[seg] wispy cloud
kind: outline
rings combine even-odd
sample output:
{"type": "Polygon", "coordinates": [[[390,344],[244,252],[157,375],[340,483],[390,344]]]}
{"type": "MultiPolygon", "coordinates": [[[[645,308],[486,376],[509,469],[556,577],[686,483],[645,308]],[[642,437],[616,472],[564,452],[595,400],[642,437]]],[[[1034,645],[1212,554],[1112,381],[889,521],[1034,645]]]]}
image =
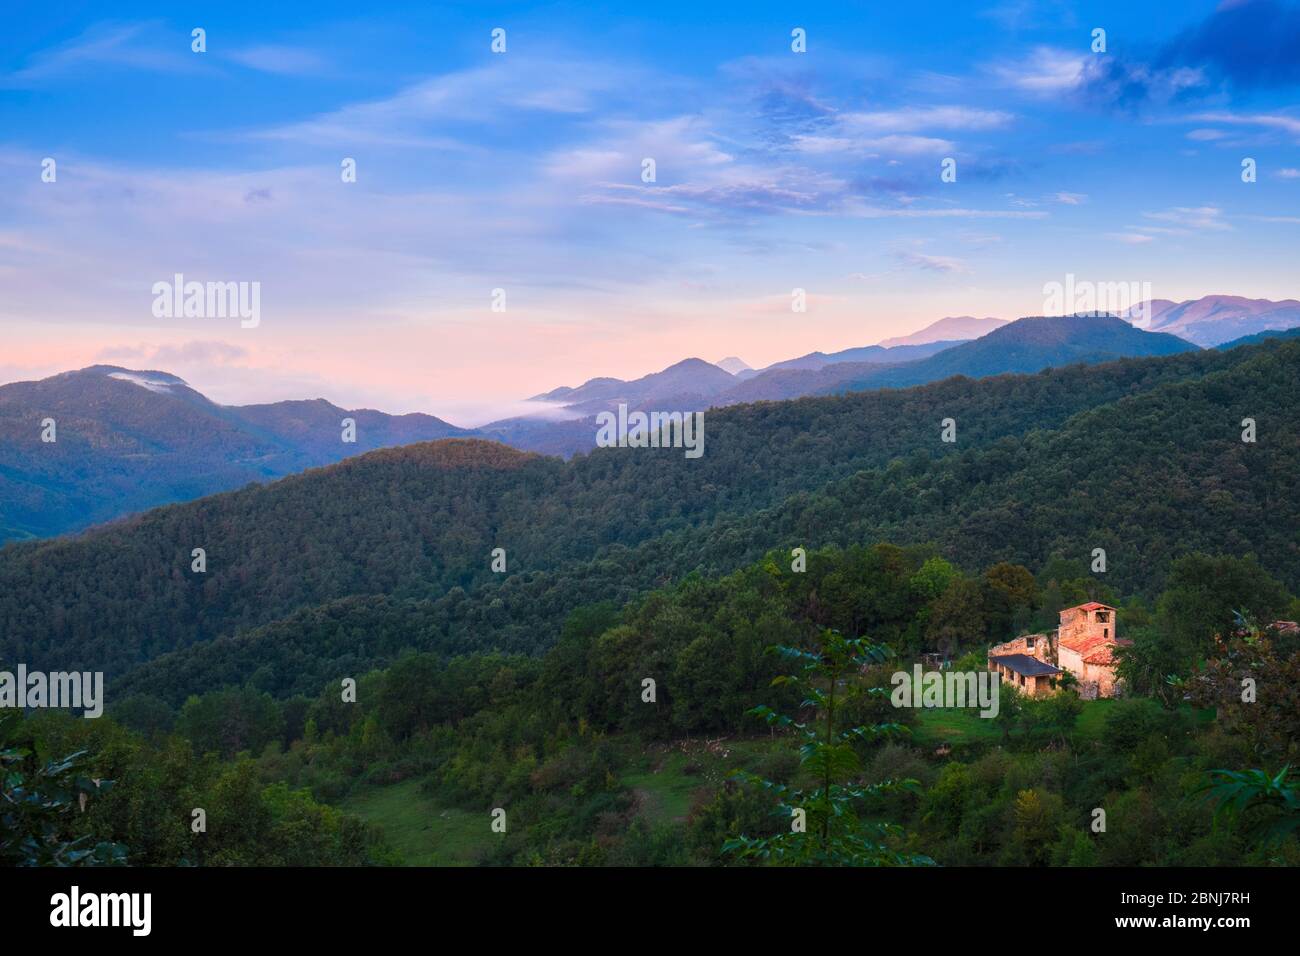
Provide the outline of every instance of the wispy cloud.
{"type": "Polygon", "coordinates": [[[64,76],[115,67],[160,72],[186,72],[203,69],[201,57],[191,52],[189,34],[164,30],[156,22],[143,23],[102,23],[89,27],[70,41],[32,55],[25,65],[0,79],[0,87],[24,87],[38,85],[64,76]]]}
{"type": "Polygon", "coordinates": [[[895,258],[907,265],[926,271],[949,274],[969,274],[971,270],[967,261],[956,257],[925,254],[913,251],[904,250],[895,253],[895,258]]]}
{"type": "Polygon", "coordinates": [[[1232,226],[1223,219],[1222,209],[1210,206],[1176,207],[1166,210],[1154,212],[1144,212],[1143,216],[1148,219],[1165,223],[1194,232],[1217,231],[1231,230],[1232,226]]]}
{"type": "Polygon", "coordinates": [[[1193,114],[1187,118],[1191,121],[1199,123],[1217,123],[1236,126],[1250,126],[1278,130],[1293,136],[1300,137],[1300,117],[1282,113],[1237,113],[1224,111],[1193,114]]]}
{"type": "Polygon", "coordinates": [[[579,116],[593,112],[603,99],[634,82],[632,70],[573,59],[550,60],[513,54],[489,65],[449,73],[412,83],[387,98],[347,105],[308,119],[250,132],[249,137],[329,146],[364,144],[404,147],[466,148],[464,143],[445,133],[445,123],[452,121],[483,127],[502,126],[521,113],[579,116]]]}
{"type": "Polygon", "coordinates": [[[308,75],[320,72],[326,68],[326,61],[322,56],[308,49],[286,45],[264,44],[231,51],[228,56],[237,63],[248,68],[268,73],[288,75],[308,75]]]}

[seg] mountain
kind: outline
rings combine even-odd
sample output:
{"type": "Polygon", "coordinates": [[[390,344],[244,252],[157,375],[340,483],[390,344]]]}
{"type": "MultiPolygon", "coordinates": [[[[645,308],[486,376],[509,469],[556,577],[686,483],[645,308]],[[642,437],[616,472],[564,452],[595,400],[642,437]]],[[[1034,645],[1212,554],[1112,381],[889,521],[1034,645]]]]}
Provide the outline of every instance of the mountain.
{"type": "Polygon", "coordinates": [[[1226,295],[1210,295],[1197,299],[1178,302],[1156,298],[1142,303],[1127,316],[1131,321],[1149,311],[1149,321],[1144,327],[1149,331],[1169,332],[1204,347],[1209,347],[1267,330],[1281,330],[1300,326],[1300,301],[1293,299],[1277,301],[1226,295]]]}
{"type": "Polygon", "coordinates": [[[777,549],[839,541],[938,541],[958,560],[1035,562],[1107,546],[1114,586],[1150,594],[1170,556],[1197,548],[1235,553],[1252,551],[1292,588],[1300,579],[1300,552],[1289,537],[1300,501],[1284,484],[1300,465],[1295,421],[1272,421],[1276,440],[1245,445],[1232,424],[1255,407],[1295,407],[1300,380],[1300,343],[1279,341],[1228,351],[1204,351],[976,380],[956,378],[924,386],[733,407],[710,412],[704,456],[688,461],[678,449],[600,449],[567,462],[466,438],[381,450],[278,481],[158,509],[69,539],[11,544],[0,550],[0,658],[59,669],[101,669],[118,678],[157,658],[150,687],[184,695],[192,680],[251,680],[277,691],[317,679],[323,666],[351,673],[412,647],[445,653],[496,647],[532,653],[551,644],[570,610],[607,600],[620,604],[683,574],[722,574],[777,549]],[[959,421],[958,444],[939,441],[939,421],[948,416],[959,421]],[[206,548],[207,572],[190,571],[192,548],[206,548]],[[491,551],[505,548],[506,573],[491,572],[491,551]]]}
{"type": "Polygon", "coordinates": [[[531,400],[563,403],[574,410],[591,413],[624,404],[635,407],[671,396],[688,396],[700,399],[717,393],[736,383],[733,374],[698,358],[688,358],[658,372],[630,381],[613,378],[594,378],[576,388],[559,388],[535,397],[531,400]]]}
{"type": "Polygon", "coordinates": [[[321,400],[238,407],[217,405],[171,373],[99,365],[37,381],[0,385],[0,541],[62,534],[165,503],[184,500],[279,477],[384,446],[471,433],[428,415],[389,416],[370,410],[348,411],[321,400]],[[351,417],[356,421],[356,443],[342,442],[342,419],[351,417]],[[54,442],[42,442],[43,420],[54,419],[54,442]]]}
{"type": "Polygon", "coordinates": [[[752,371],[752,367],[739,358],[732,356],[723,359],[714,364],[726,371],[734,375],[747,371],[752,371]]]}
{"type": "Polygon", "coordinates": [[[1223,350],[1234,348],[1240,346],[1257,344],[1272,339],[1285,339],[1300,338],[1300,326],[1283,330],[1268,330],[1223,343],[1214,347],[1223,350]]]}
{"type": "Polygon", "coordinates": [[[1028,318],[1001,324],[992,332],[971,342],[935,342],[912,346],[872,346],[829,353],[816,352],[757,371],[733,376],[695,358],[630,383],[615,379],[593,379],[579,388],[556,389],[536,399],[563,402],[576,418],[559,423],[530,418],[509,419],[483,426],[478,433],[526,450],[568,456],[588,451],[595,446],[596,414],[626,401],[630,408],[646,410],[701,410],[757,401],[773,401],[870,389],[908,387],[962,374],[972,378],[1016,372],[1034,372],[1053,366],[1107,361],[1116,358],[1171,354],[1197,347],[1173,336],[1144,332],[1113,316],[1028,318]]]}
{"type": "Polygon", "coordinates": [[[1005,324],[1007,320],[996,318],[978,318],[970,316],[942,318],[916,332],[906,336],[885,339],[878,343],[880,347],[891,348],[900,346],[919,345],[942,341],[967,340],[978,338],[1005,324]]]}
{"type": "Polygon", "coordinates": [[[927,383],[958,375],[974,378],[1011,373],[1026,373],[1078,363],[1095,363],[1121,358],[1167,355],[1196,350],[1196,346],[1168,334],[1144,332],[1113,316],[1068,316],[1064,317],[1026,317],[1001,326],[981,338],[944,349],[927,358],[896,364],[843,363],[810,370],[779,370],[767,372],[733,387],[716,398],[715,404],[787,399],[807,395],[833,394],[875,388],[897,388],[927,383]]]}
{"type": "Polygon", "coordinates": [[[852,348],[832,353],[814,352],[797,358],[776,363],[767,367],[761,371],[788,370],[816,370],[832,364],[846,363],[893,364],[924,358],[956,345],[959,341],[938,341],[922,344],[887,347],[880,345],[852,348]]]}

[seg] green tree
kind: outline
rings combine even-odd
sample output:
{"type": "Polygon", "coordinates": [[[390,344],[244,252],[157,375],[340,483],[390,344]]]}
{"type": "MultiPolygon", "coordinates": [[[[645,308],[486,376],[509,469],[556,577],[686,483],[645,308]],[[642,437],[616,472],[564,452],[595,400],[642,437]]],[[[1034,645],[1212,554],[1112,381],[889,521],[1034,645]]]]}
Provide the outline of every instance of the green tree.
{"type": "Polygon", "coordinates": [[[811,652],[778,644],[772,651],[800,665],[799,674],[778,676],[772,683],[800,688],[805,695],[804,708],[813,711],[813,720],[803,724],[762,704],[750,711],[771,726],[794,730],[804,741],[800,749],[802,771],[816,785],[807,790],[766,780],[743,771],[735,775],[776,795],[778,815],[790,822],[789,829],[768,837],[737,836],[723,844],[724,853],[781,865],[926,865],[934,862],[927,857],[899,851],[892,846],[905,834],[896,824],[864,821],[858,814],[863,803],[886,793],[919,790],[916,780],[886,781],[866,786],[858,782],[862,768],[853,743],[907,732],[901,725],[888,723],[842,728],[835,722],[844,698],[857,693],[886,694],[884,688],[863,689],[852,678],[866,666],[883,662],[891,655],[887,647],[862,639],[850,639],[830,629],[823,631],[820,647],[811,652]]]}
{"type": "MultiPolygon", "coordinates": [[[[76,819],[89,799],[98,797],[111,789],[113,781],[86,777],[84,750],[57,759],[41,762],[27,746],[4,746],[0,751],[0,866],[73,866],[118,865],[126,863],[126,848],[111,841],[93,842],[89,834],[77,834],[76,819]]],[[[6,718],[0,721],[0,745],[7,741],[6,718]]]]}

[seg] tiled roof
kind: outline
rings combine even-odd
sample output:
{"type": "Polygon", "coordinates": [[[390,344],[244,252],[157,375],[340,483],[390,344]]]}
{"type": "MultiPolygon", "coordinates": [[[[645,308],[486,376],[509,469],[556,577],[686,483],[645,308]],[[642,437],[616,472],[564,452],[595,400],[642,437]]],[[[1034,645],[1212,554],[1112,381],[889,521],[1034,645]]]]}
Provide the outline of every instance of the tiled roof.
{"type": "Polygon", "coordinates": [[[1077,652],[1082,655],[1090,652],[1096,647],[1112,643],[1112,638],[1095,635],[1086,635],[1084,636],[1064,637],[1060,639],[1060,646],[1077,652]]]}
{"type": "Polygon", "coordinates": [[[1112,664],[1116,662],[1114,652],[1117,647],[1131,646],[1132,642],[1127,640],[1118,640],[1111,638],[1093,636],[1080,639],[1066,639],[1061,641],[1061,646],[1074,651],[1080,655],[1082,662],[1090,664],[1112,664]]]}
{"type": "Polygon", "coordinates": [[[1088,602],[1066,610],[1096,610],[1101,609],[1110,610],[1114,610],[1113,607],[1096,602],[1088,602]]]}
{"type": "Polygon", "coordinates": [[[1024,654],[1013,654],[992,657],[991,660],[1023,676],[1048,676],[1061,673],[1061,669],[1050,664],[1024,654]]]}

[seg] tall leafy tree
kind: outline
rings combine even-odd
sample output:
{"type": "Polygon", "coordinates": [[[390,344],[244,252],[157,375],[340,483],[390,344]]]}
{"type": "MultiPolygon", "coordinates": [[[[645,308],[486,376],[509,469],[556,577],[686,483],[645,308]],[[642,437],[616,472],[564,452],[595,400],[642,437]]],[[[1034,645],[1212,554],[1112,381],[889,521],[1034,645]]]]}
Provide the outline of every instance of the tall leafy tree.
{"type": "Polygon", "coordinates": [[[859,811],[868,801],[890,792],[919,790],[916,780],[890,780],[867,786],[859,782],[862,767],[853,743],[907,732],[900,724],[883,722],[868,726],[840,727],[836,718],[846,699],[860,693],[885,695],[884,687],[863,688],[854,678],[864,667],[883,662],[892,655],[886,646],[824,629],[819,649],[805,650],[777,644],[771,651],[799,665],[799,673],[775,677],[773,684],[799,687],[806,696],[802,707],[815,715],[806,724],[761,704],[750,712],[773,726],[792,730],[804,740],[799,750],[802,770],[812,786],[805,788],[777,783],[743,771],[735,776],[777,796],[777,813],[790,821],[790,829],[769,837],[739,836],[726,842],[722,850],[742,858],[783,865],[931,865],[930,858],[894,849],[905,833],[895,824],[865,820],[859,811]]]}

